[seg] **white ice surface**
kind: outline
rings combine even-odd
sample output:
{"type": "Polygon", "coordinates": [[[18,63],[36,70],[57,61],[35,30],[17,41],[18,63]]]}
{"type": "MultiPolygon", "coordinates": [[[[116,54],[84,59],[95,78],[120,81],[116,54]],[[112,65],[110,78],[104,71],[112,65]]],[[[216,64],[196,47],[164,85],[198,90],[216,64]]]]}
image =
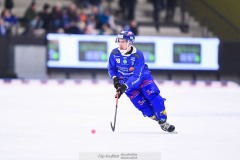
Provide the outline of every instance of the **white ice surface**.
{"type": "Polygon", "coordinates": [[[177,134],[171,134],[163,132],[156,122],[144,117],[131,103],[124,94],[119,101],[119,105],[117,117],[116,131],[113,133],[110,126],[110,122],[113,121],[115,108],[114,90],[111,84],[103,81],[96,84],[86,81],[79,84],[69,81],[61,85],[53,81],[43,85],[36,81],[32,81],[28,84],[21,84],[19,80],[6,85],[0,80],[0,160],[79,160],[79,152],[161,152],[160,160],[240,160],[240,87],[222,87],[214,86],[210,87],[200,86],[190,86],[158,85],[161,91],[161,95],[167,99],[165,104],[168,114],[168,121],[176,126],[177,134]],[[91,133],[92,128],[96,130],[96,134],[91,133]]]}

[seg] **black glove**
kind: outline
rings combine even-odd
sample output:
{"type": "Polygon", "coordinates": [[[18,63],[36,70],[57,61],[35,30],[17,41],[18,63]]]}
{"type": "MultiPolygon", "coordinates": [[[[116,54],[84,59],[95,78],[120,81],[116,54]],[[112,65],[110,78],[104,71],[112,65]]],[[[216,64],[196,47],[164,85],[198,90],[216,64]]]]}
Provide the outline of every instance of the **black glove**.
{"type": "Polygon", "coordinates": [[[121,84],[119,88],[117,89],[117,93],[115,97],[116,98],[117,98],[117,94],[119,99],[120,98],[122,94],[126,91],[127,87],[125,84],[121,84]]]}
{"type": "Polygon", "coordinates": [[[117,90],[121,85],[119,81],[119,78],[118,77],[114,77],[113,80],[113,84],[116,89],[117,90]]]}

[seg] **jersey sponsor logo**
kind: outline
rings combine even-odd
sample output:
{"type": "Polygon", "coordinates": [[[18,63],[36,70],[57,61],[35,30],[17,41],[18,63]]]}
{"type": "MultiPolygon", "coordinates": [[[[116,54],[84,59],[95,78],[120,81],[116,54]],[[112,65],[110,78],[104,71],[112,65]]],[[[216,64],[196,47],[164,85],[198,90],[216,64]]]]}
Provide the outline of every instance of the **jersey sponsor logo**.
{"type": "Polygon", "coordinates": [[[154,81],[152,80],[144,80],[142,84],[141,83],[140,88],[142,88],[152,83],[154,81]]]}
{"type": "Polygon", "coordinates": [[[151,90],[146,90],[147,94],[149,95],[155,92],[153,87],[152,86],[151,90]]]}
{"type": "Polygon", "coordinates": [[[134,69],[134,67],[130,67],[129,70],[129,71],[133,71],[134,69]]]}
{"type": "Polygon", "coordinates": [[[120,58],[116,58],[116,62],[119,63],[120,63],[120,58]]]}
{"type": "Polygon", "coordinates": [[[133,85],[137,83],[137,81],[138,83],[140,79],[140,75],[139,78],[138,78],[134,81],[131,83],[133,85]]]}
{"type": "Polygon", "coordinates": [[[144,98],[141,102],[141,100],[138,100],[138,104],[142,106],[146,101],[144,98]]]}
{"type": "Polygon", "coordinates": [[[140,92],[138,91],[134,91],[130,94],[132,94],[130,97],[130,99],[134,99],[140,92]]]}
{"type": "Polygon", "coordinates": [[[123,63],[124,64],[126,65],[127,64],[127,60],[124,56],[123,63]]]}
{"type": "Polygon", "coordinates": [[[140,58],[140,55],[136,53],[134,53],[134,56],[138,58],[140,58]]]}
{"type": "Polygon", "coordinates": [[[123,67],[119,66],[118,69],[119,72],[123,72],[128,73],[128,67],[123,67]]]}
{"type": "MultiPolygon", "coordinates": [[[[140,72],[139,76],[136,80],[131,83],[133,85],[139,82],[140,78],[140,77],[142,73],[140,72]]],[[[132,71],[132,73],[133,73],[133,72],[132,71]]]]}
{"type": "Polygon", "coordinates": [[[118,54],[118,51],[113,51],[112,54],[118,54]]]}
{"type": "Polygon", "coordinates": [[[134,65],[135,61],[135,57],[131,57],[132,65],[134,65]]]}
{"type": "Polygon", "coordinates": [[[118,70],[118,72],[122,74],[124,76],[128,77],[128,78],[133,75],[133,72],[127,73],[123,71],[118,70]]]}

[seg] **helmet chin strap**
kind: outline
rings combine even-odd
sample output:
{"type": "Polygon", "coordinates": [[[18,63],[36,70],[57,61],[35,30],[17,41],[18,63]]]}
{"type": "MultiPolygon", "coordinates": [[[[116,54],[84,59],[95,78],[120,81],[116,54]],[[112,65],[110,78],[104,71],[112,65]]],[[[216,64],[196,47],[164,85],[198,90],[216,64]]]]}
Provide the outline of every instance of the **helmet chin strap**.
{"type": "Polygon", "coordinates": [[[121,54],[125,55],[128,51],[130,51],[132,44],[131,46],[131,42],[128,42],[127,44],[127,48],[124,50],[120,50],[120,48],[117,49],[119,50],[121,54]]]}

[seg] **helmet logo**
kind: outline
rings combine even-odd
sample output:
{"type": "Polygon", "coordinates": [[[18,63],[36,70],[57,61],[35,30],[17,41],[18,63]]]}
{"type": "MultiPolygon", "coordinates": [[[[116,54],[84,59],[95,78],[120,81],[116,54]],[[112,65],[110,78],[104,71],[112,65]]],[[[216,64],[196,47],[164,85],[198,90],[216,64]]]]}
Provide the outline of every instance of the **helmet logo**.
{"type": "Polygon", "coordinates": [[[127,35],[132,35],[132,32],[130,30],[127,35]]]}

